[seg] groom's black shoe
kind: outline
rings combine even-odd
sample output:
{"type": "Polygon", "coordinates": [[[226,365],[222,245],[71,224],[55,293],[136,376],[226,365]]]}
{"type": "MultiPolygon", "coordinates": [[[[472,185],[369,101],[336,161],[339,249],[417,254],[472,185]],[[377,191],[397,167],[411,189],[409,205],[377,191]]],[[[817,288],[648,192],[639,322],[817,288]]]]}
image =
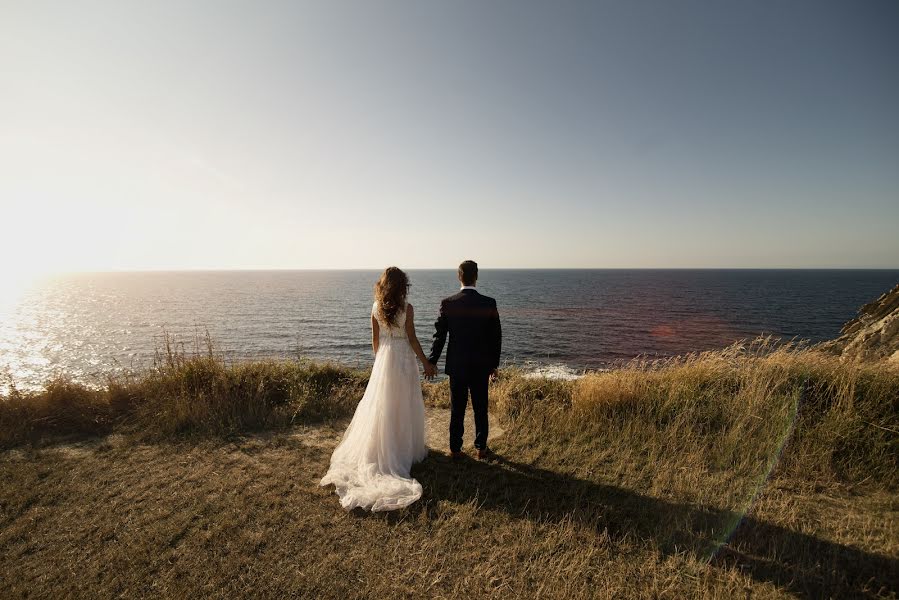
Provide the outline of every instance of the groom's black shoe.
{"type": "Polygon", "coordinates": [[[494,459],[496,455],[488,448],[478,449],[477,456],[479,460],[490,460],[494,459]]]}
{"type": "Polygon", "coordinates": [[[465,458],[465,454],[463,452],[459,451],[451,451],[451,456],[452,460],[457,461],[462,459],[465,458]]]}

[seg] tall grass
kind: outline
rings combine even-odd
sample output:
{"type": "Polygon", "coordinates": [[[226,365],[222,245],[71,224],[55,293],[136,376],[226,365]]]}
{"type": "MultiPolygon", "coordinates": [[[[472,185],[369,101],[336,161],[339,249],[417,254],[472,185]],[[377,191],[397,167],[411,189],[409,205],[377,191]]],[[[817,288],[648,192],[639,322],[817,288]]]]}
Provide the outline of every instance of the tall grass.
{"type": "Polygon", "coordinates": [[[0,398],[0,447],[7,447],[51,437],[101,435],[116,431],[154,439],[193,435],[225,435],[312,422],[344,415],[355,407],[367,380],[366,373],[330,364],[305,361],[261,361],[245,363],[228,363],[207,340],[206,350],[189,352],[166,339],[164,347],[158,354],[152,368],[140,373],[110,377],[104,386],[96,388],[58,378],[50,381],[41,392],[20,392],[12,385],[10,394],[0,398]]]}
{"type": "MultiPolygon", "coordinates": [[[[724,486],[737,479],[768,476],[772,468],[801,475],[806,481],[819,478],[856,483],[868,482],[893,489],[899,484],[899,371],[883,363],[849,363],[795,344],[762,339],[721,350],[656,361],[637,360],[617,369],[589,374],[573,382],[533,378],[511,368],[491,389],[492,409],[504,418],[520,446],[554,453],[574,470],[643,477],[640,485],[664,494],[715,480],[724,486]]],[[[195,435],[226,435],[343,417],[352,413],[368,379],[366,373],[332,365],[301,361],[265,361],[229,364],[208,345],[207,351],[188,353],[167,343],[152,369],[135,375],[113,378],[98,390],[57,378],[39,392],[12,392],[0,400],[0,446],[8,447],[60,436],[104,435],[114,431],[158,439],[195,435]]],[[[425,385],[426,403],[446,406],[449,387],[444,383],[425,385]]]]}
{"type": "Polygon", "coordinates": [[[884,363],[852,363],[794,344],[763,338],[747,344],[736,344],[721,351],[700,353],[658,361],[637,360],[617,369],[589,374],[573,382],[535,380],[513,375],[500,382],[492,394],[500,410],[513,421],[517,437],[528,436],[537,446],[553,439],[555,453],[571,454],[571,463],[584,470],[645,464],[647,476],[657,480],[645,482],[663,495],[667,489],[690,487],[709,475],[722,474],[721,485],[748,477],[761,477],[789,471],[807,480],[823,479],[857,483],[869,482],[895,489],[899,483],[899,370],[884,363]]]}

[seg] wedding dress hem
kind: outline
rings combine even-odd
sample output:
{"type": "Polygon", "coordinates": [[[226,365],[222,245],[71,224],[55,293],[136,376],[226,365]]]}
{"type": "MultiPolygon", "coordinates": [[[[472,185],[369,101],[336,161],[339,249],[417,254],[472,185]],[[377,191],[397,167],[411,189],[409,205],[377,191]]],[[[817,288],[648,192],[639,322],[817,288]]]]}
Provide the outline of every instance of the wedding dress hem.
{"type": "MultiPolygon", "coordinates": [[[[422,486],[410,474],[411,464],[422,461],[427,454],[424,437],[424,407],[417,361],[403,327],[380,322],[376,303],[372,308],[372,315],[379,319],[379,346],[367,387],[342,440],[332,455],[328,472],[320,481],[321,486],[334,485],[342,507],[348,511],[358,507],[375,512],[401,509],[422,498],[422,486]]],[[[405,309],[397,315],[396,323],[405,323],[405,309]]]]}

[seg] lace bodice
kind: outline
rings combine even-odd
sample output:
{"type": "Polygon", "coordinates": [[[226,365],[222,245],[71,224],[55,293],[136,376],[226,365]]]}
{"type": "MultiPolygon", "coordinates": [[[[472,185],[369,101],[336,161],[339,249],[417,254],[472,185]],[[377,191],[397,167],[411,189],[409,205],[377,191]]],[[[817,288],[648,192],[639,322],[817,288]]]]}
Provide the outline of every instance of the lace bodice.
{"type": "Polygon", "coordinates": [[[396,322],[392,324],[388,324],[380,315],[378,309],[378,302],[374,301],[372,308],[372,314],[376,319],[380,327],[380,333],[379,337],[403,338],[407,338],[405,327],[406,313],[406,309],[405,305],[396,316],[396,322]]]}

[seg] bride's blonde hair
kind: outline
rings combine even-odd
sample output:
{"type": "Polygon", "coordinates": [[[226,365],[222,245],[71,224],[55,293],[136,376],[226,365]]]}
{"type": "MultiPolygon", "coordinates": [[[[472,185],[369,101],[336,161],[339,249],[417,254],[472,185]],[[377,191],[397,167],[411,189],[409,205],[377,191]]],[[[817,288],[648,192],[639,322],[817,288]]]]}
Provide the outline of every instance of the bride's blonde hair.
{"type": "Polygon", "coordinates": [[[386,323],[393,323],[400,311],[404,308],[409,285],[408,277],[401,269],[391,266],[383,272],[375,286],[374,290],[375,298],[378,303],[378,313],[386,323]]]}

